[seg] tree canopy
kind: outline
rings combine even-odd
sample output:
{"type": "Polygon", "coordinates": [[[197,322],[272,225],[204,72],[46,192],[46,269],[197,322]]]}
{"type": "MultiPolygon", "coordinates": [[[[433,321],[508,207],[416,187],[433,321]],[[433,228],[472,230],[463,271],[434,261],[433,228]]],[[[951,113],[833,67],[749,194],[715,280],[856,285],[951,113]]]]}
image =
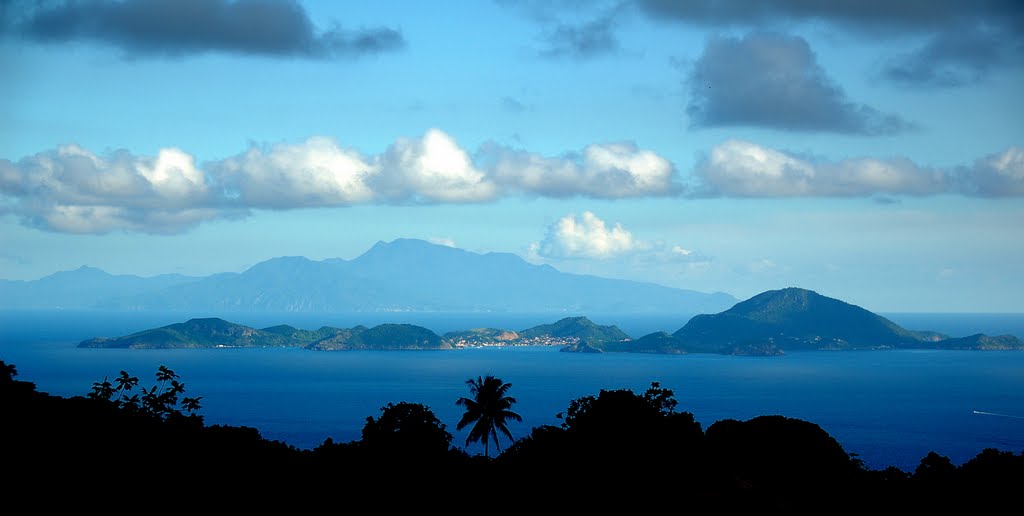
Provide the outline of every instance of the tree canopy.
{"type": "Polygon", "coordinates": [[[507,426],[507,420],[522,422],[521,416],[510,409],[518,401],[507,394],[512,385],[492,375],[476,378],[466,380],[471,397],[463,397],[456,400],[457,405],[465,407],[465,413],[455,427],[459,430],[472,425],[466,440],[467,445],[473,442],[483,442],[485,449],[485,456],[489,457],[489,444],[492,438],[500,453],[500,444],[498,440],[498,432],[504,435],[511,441],[515,440],[507,426]]]}

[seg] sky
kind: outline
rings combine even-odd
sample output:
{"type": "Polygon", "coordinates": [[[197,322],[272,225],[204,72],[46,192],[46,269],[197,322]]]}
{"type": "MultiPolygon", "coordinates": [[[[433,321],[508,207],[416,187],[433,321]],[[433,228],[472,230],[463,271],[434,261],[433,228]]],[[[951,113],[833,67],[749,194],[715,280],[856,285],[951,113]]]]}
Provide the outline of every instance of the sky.
{"type": "Polygon", "coordinates": [[[797,286],[881,312],[1024,312],[1024,4],[1013,0],[687,1],[490,0],[450,1],[87,0],[79,2],[0,0],[0,279],[30,280],[86,265],[120,275],[233,273],[275,256],[354,259],[377,242],[416,237],[478,253],[507,252],[569,272],[643,281],[746,298],[766,290],[797,286]]]}

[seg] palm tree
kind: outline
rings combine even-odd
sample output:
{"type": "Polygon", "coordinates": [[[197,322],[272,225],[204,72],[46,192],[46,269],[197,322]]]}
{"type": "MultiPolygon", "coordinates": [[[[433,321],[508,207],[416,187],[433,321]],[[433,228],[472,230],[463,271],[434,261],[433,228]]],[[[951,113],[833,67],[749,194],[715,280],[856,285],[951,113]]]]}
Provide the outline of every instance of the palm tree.
{"type": "Polygon", "coordinates": [[[469,425],[473,424],[466,441],[466,445],[472,442],[482,442],[485,447],[485,456],[489,457],[489,443],[492,437],[500,453],[500,445],[498,441],[498,430],[512,442],[513,438],[505,422],[510,419],[519,422],[523,421],[521,416],[509,409],[518,401],[513,397],[505,396],[511,385],[491,375],[475,379],[469,378],[466,383],[469,387],[471,398],[463,397],[457,400],[455,404],[466,407],[465,413],[455,428],[460,430],[469,425]]]}

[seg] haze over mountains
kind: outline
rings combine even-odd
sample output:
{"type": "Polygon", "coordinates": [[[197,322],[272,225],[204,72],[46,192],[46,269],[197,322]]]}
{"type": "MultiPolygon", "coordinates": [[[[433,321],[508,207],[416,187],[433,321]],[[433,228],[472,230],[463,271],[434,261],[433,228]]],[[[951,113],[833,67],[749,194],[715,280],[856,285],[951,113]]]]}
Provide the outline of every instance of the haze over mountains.
{"type": "Polygon", "coordinates": [[[640,282],[566,273],[547,265],[534,265],[511,253],[476,253],[414,239],[401,239],[379,243],[350,261],[338,258],[316,261],[300,257],[281,257],[261,262],[240,273],[222,273],[204,277],[163,275],[146,278],[124,275],[112,275],[91,267],[61,272],[33,281],[0,280],[0,308],[80,308],[116,310],[238,312],[411,312],[636,313],[715,313],[733,306],[738,300],[725,292],[706,293],[640,282]]]}

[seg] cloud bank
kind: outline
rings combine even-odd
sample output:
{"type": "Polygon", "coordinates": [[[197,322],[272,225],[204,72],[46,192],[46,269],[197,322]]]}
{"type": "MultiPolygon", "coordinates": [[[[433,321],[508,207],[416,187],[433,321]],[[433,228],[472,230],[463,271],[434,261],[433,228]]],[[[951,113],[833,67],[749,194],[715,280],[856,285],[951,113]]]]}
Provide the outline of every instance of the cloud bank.
{"type": "Polygon", "coordinates": [[[240,216],[252,209],[279,210],[376,204],[480,203],[515,195],[551,197],[577,196],[608,199],[673,195],[678,189],[677,173],[668,160],[629,142],[590,145],[581,152],[551,158],[490,143],[472,155],[447,134],[435,128],[418,138],[399,138],[382,153],[370,156],[343,146],[330,137],[312,137],[303,142],[253,146],[237,155],[196,166],[196,158],[177,148],[161,149],[155,157],[137,156],[121,150],[102,157],[73,144],[11,162],[0,158],[0,213],[17,215],[28,226],[54,231],[78,233],[103,233],[118,230],[170,233],[183,231],[209,219],[240,216]]]}
{"type": "Polygon", "coordinates": [[[691,188],[692,194],[700,196],[759,197],[852,197],[900,195],[921,196],[943,194],[958,194],[981,197],[1018,197],[1024,195],[1024,149],[1017,147],[978,160],[972,165],[949,171],[919,166],[907,158],[881,158],[861,157],[835,161],[812,160],[745,141],[729,140],[713,148],[695,167],[694,176],[697,181],[691,188]]]}
{"type": "Polygon", "coordinates": [[[18,19],[11,29],[29,39],[46,43],[63,43],[79,41],[97,42],[114,46],[131,56],[180,56],[214,51],[269,56],[298,56],[312,58],[350,57],[396,50],[405,45],[402,34],[396,30],[382,27],[347,30],[336,25],[321,31],[314,26],[303,6],[294,1],[240,0],[89,0],[35,5],[16,4],[8,10],[18,19]]]}
{"type": "MultiPolygon", "coordinates": [[[[318,136],[296,143],[254,145],[238,155],[197,165],[195,157],[178,148],[163,148],[153,156],[137,156],[123,149],[102,156],[76,145],[66,145],[14,161],[0,159],[0,214],[17,216],[26,226],[67,233],[103,233],[119,230],[175,234],[212,219],[243,217],[253,209],[282,210],[374,204],[459,204],[491,202],[508,197],[585,198],[610,200],[661,197],[882,197],[956,194],[987,198],[1024,197],[1024,148],[1012,147],[950,171],[923,167],[906,158],[857,157],[836,161],[812,159],[737,139],[718,144],[699,160],[686,183],[680,178],[675,166],[664,157],[630,142],[592,144],[578,152],[552,157],[487,142],[472,154],[447,133],[434,129],[417,138],[399,138],[380,154],[369,155],[341,145],[333,138],[318,136]]],[[[610,229],[590,213],[566,220],[546,245],[548,256],[568,256],[603,248],[614,254],[640,245],[626,232],[610,229]]],[[[686,257],[683,247],[674,254],[686,257]]]]}
{"type": "Polygon", "coordinates": [[[713,37],[708,40],[703,54],[695,63],[689,77],[691,98],[686,110],[694,127],[739,126],[758,126],[797,131],[823,131],[872,135],[897,133],[908,128],[909,124],[896,115],[884,114],[869,106],[849,101],[840,87],[832,82],[818,64],[815,56],[804,38],[770,33],[754,33],[741,39],[729,37],[713,37]]]}

